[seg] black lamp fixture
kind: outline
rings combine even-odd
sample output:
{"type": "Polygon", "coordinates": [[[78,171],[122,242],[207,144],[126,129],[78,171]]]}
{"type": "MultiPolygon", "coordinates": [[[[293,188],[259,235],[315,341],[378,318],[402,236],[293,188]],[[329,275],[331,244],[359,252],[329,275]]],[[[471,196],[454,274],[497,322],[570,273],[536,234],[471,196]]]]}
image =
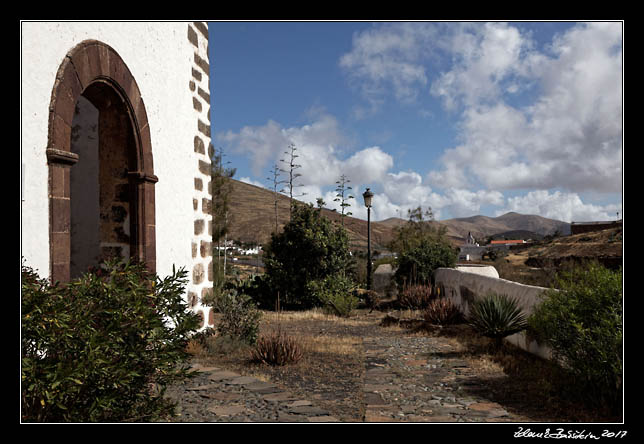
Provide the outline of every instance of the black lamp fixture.
{"type": "Polygon", "coordinates": [[[371,290],[372,276],[371,252],[370,243],[370,212],[372,205],[373,194],[368,187],[363,195],[365,205],[368,211],[368,229],[367,256],[367,290],[371,290]]]}

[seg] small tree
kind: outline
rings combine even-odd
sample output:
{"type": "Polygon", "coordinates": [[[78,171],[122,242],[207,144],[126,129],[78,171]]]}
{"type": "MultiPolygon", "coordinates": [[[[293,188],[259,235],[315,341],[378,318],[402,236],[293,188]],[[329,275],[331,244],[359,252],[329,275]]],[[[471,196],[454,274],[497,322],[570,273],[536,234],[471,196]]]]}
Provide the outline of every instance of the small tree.
{"type": "Polygon", "coordinates": [[[396,261],[397,269],[395,275],[395,279],[401,289],[406,285],[419,284],[424,285],[429,284],[434,270],[440,267],[452,267],[456,264],[457,255],[456,250],[452,248],[445,236],[446,228],[435,229],[432,224],[433,214],[430,207],[424,213],[419,205],[416,209],[408,211],[409,219],[407,223],[396,230],[396,235],[389,248],[399,254],[396,261]]]}
{"type": "Polygon", "coordinates": [[[270,243],[265,247],[264,254],[265,272],[264,281],[274,296],[279,293],[282,306],[286,308],[310,308],[321,304],[309,286],[309,282],[321,280],[334,275],[340,275],[351,263],[348,235],[342,227],[335,226],[310,204],[302,204],[296,203],[293,207],[292,220],[285,225],[282,232],[272,234],[270,243]]]}
{"type": "Polygon", "coordinates": [[[319,211],[320,210],[326,205],[326,203],[322,197],[317,197],[316,200],[316,205],[319,211]]]}

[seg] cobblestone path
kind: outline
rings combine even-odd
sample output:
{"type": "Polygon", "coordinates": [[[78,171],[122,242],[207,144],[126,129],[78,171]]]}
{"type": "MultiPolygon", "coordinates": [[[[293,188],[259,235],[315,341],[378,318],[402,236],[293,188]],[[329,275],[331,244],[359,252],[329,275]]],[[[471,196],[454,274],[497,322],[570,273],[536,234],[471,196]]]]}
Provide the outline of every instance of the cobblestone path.
{"type": "MultiPolygon", "coordinates": [[[[514,415],[498,404],[487,399],[485,383],[477,378],[475,371],[468,367],[468,363],[446,338],[403,334],[363,338],[364,354],[364,422],[531,422],[529,418],[514,415]]],[[[314,399],[291,394],[288,390],[275,384],[215,367],[206,368],[195,365],[199,375],[168,390],[168,395],[179,402],[177,421],[194,422],[339,422],[338,418],[331,412],[317,406],[314,399]]]]}

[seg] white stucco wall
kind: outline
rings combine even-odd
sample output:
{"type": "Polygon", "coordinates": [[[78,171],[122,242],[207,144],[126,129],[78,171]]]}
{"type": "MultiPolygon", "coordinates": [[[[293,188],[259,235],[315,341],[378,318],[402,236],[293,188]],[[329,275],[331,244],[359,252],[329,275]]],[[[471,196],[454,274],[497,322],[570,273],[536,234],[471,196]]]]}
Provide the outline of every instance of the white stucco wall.
{"type": "Polygon", "coordinates": [[[495,278],[499,278],[498,272],[493,266],[481,265],[471,264],[473,265],[457,265],[455,268],[460,271],[472,273],[481,275],[495,278]]]}
{"type": "MultiPolygon", "coordinates": [[[[439,268],[434,273],[434,286],[443,288],[445,293],[443,296],[449,297],[455,304],[459,306],[464,314],[469,314],[469,304],[468,299],[476,299],[484,297],[491,292],[499,294],[504,294],[517,300],[519,306],[527,316],[533,313],[534,307],[540,303],[542,293],[547,290],[546,288],[522,284],[498,278],[450,268],[439,268]]],[[[545,359],[551,359],[551,350],[545,346],[540,345],[534,341],[528,340],[524,332],[508,336],[506,340],[521,348],[545,359]]]]}
{"type": "MultiPolygon", "coordinates": [[[[157,273],[162,276],[171,273],[173,264],[179,267],[184,266],[191,272],[194,218],[193,199],[203,197],[193,189],[198,160],[193,148],[197,124],[197,112],[193,109],[192,94],[188,88],[194,63],[195,49],[186,37],[188,24],[184,22],[63,22],[22,22],[21,27],[21,164],[25,164],[24,199],[21,204],[21,252],[29,265],[38,270],[41,277],[49,273],[48,169],[46,156],[48,124],[48,110],[56,73],[66,54],[77,44],[86,39],[96,39],[109,45],[118,53],[130,70],[138,85],[146,108],[149,124],[154,163],[154,173],[159,179],[155,189],[156,209],[156,255],[157,273]]],[[[209,125],[209,120],[204,109],[202,120],[209,125]]]]}

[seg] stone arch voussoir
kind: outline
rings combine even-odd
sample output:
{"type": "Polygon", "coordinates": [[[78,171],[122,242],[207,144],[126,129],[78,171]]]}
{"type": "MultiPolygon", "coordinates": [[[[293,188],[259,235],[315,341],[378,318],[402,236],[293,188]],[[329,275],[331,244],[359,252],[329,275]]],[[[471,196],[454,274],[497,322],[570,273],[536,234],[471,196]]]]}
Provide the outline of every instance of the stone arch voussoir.
{"type": "Polygon", "coordinates": [[[68,281],[70,277],[70,170],[78,159],[78,155],[71,152],[71,132],[76,103],[90,85],[100,82],[110,86],[124,102],[133,129],[136,148],[136,168],[128,173],[137,190],[135,204],[137,213],[135,256],[146,263],[151,270],[156,271],[154,185],[158,180],[154,173],[151,139],[147,115],[141,92],[130,70],[116,51],[105,43],[95,40],[86,40],[78,44],[67,53],[56,74],[49,109],[47,157],[49,168],[50,260],[50,275],[53,281],[68,281]]]}

